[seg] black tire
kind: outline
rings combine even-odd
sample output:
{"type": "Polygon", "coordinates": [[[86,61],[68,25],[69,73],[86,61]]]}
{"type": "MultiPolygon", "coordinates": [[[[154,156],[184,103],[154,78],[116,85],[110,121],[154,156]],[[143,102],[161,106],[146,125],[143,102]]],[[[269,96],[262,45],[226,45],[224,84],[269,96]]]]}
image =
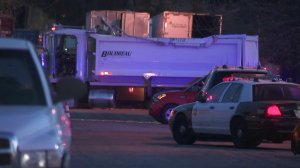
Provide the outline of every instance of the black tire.
{"type": "Polygon", "coordinates": [[[163,124],[168,124],[170,117],[171,110],[175,107],[179,105],[173,104],[169,104],[165,106],[164,107],[161,112],[160,115],[161,113],[161,120],[163,124]]]}
{"type": "Polygon", "coordinates": [[[292,133],[291,145],[291,149],[292,153],[296,154],[296,144],[295,137],[292,133]]]}
{"type": "Polygon", "coordinates": [[[194,144],[195,140],[196,142],[196,137],[194,133],[190,127],[189,129],[188,123],[186,119],[183,115],[176,117],[173,124],[172,131],[173,137],[177,144],[185,145],[189,145],[194,144]]]}
{"type": "Polygon", "coordinates": [[[260,138],[254,138],[252,137],[249,143],[249,147],[254,148],[258,146],[262,143],[262,139],[260,138]]]}
{"type": "Polygon", "coordinates": [[[70,154],[69,153],[65,153],[63,156],[61,164],[61,168],[69,168],[70,166],[70,154]]]}
{"type": "Polygon", "coordinates": [[[260,143],[261,145],[262,139],[260,138],[251,136],[251,135],[248,130],[246,121],[241,119],[239,119],[234,121],[232,126],[231,128],[231,132],[233,140],[233,143],[235,147],[240,148],[250,148],[257,147],[260,143]]]}
{"type": "Polygon", "coordinates": [[[297,142],[297,138],[295,134],[292,134],[291,145],[291,150],[296,156],[296,154],[300,154],[300,141],[298,140],[297,142]]]}

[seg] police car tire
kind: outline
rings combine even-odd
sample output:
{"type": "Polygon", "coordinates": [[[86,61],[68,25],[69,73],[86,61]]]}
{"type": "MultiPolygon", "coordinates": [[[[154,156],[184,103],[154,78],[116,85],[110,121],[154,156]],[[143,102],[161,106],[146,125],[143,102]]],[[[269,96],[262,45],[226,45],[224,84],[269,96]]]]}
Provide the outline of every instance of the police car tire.
{"type": "Polygon", "coordinates": [[[192,130],[188,127],[188,123],[186,119],[183,115],[181,115],[176,118],[175,117],[174,124],[172,129],[172,133],[175,140],[178,144],[185,145],[189,145],[193,144],[196,140],[196,137],[192,130]]]}
{"type": "Polygon", "coordinates": [[[255,144],[249,134],[244,120],[243,120],[240,119],[235,121],[232,127],[232,134],[234,146],[238,148],[245,148],[254,147],[255,145],[255,144]]]}

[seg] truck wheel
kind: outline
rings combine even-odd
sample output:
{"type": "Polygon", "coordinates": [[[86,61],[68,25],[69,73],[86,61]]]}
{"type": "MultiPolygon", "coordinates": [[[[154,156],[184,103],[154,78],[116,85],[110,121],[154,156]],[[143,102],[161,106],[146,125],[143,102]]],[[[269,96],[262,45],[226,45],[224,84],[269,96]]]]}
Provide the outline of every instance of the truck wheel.
{"type": "Polygon", "coordinates": [[[161,114],[162,123],[164,124],[168,124],[169,120],[170,120],[170,116],[171,112],[174,107],[179,106],[175,104],[169,104],[167,105],[162,109],[161,114]]]}
{"type": "Polygon", "coordinates": [[[196,137],[192,130],[188,127],[188,123],[186,119],[183,115],[182,115],[175,118],[172,130],[173,137],[178,144],[186,145],[190,145],[194,143],[196,141],[196,137]]]}

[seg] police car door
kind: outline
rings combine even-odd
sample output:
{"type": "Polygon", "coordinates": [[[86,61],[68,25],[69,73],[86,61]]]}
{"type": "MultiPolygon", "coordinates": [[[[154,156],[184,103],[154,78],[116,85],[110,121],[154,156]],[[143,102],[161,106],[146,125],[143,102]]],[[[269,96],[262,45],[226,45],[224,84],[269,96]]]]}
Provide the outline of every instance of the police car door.
{"type": "Polygon", "coordinates": [[[203,103],[198,101],[195,104],[193,108],[192,115],[192,126],[195,132],[200,133],[214,133],[215,131],[216,124],[211,122],[213,121],[213,117],[217,114],[221,112],[219,111],[223,109],[220,106],[220,101],[224,94],[224,91],[228,88],[230,84],[228,83],[220,83],[209,90],[207,94],[207,101],[203,103]]]}
{"type": "Polygon", "coordinates": [[[239,103],[239,99],[242,88],[242,84],[238,83],[231,83],[231,84],[226,91],[221,99],[221,102],[215,107],[215,111],[212,111],[212,116],[211,121],[212,127],[215,132],[214,133],[226,135],[230,135],[230,121],[236,110],[239,103]]]}

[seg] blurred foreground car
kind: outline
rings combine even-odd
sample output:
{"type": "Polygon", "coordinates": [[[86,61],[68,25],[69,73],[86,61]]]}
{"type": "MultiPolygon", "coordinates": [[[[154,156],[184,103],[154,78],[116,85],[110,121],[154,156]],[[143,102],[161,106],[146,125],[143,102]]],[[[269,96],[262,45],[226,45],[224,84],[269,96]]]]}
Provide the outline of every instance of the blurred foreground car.
{"type": "Polygon", "coordinates": [[[149,115],[153,117],[157,121],[165,124],[169,122],[170,117],[170,113],[173,108],[181,104],[190,103],[195,101],[195,96],[200,92],[205,92],[217,84],[224,81],[229,81],[233,78],[237,76],[256,76],[254,75],[265,76],[269,75],[270,72],[262,68],[246,67],[229,67],[225,65],[220,67],[216,67],[212,69],[210,73],[203,78],[199,79],[189,86],[182,90],[172,90],[158,93],[153,96],[150,105],[149,111],[149,115]]]}
{"type": "Polygon", "coordinates": [[[34,48],[31,43],[23,40],[9,39],[0,38],[0,167],[19,167],[23,168],[42,167],[68,167],[70,155],[70,148],[71,136],[70,121],[65,112],[61,101],[75,97],[79,97],[85,93],[85,85],[79,80],[72,78],[61,79],[56,86],[57,92],[53,91],[50,84],[47,79],[37,56],[34,48]]]}
{"type": "MultiPolygon", "coordinates": [[[[295,127],[292,134],[291,147],[292,152],[295,154],[300,154],[300,120],[295,127]]],[[[300,111],[300,108],[297,110],[300,111]]]]}
{"type": "Polygon", "coordinates": [[[244,80],[225,82],[221,83],[209,90],[206,96],[199,95],[196,102],[179,106],[173,109],[169,125],[175,140],[178,144],[192,144],[198,139],[211,139],[232,140],[235,147],[242,148],[257,147],[263,140],[267,140],[278,143],[291,139],[291,133],[294,127],[299,120],[300,116],[300,85],[281,81],[260,80],[256,79],[249,81],[244,80]]]}

